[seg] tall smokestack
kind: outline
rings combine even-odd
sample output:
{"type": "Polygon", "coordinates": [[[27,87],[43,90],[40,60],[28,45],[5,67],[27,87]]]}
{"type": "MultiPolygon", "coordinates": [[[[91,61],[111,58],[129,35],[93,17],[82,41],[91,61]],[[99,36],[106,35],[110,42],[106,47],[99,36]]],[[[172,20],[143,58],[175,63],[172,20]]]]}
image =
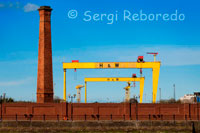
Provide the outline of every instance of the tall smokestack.
{"type": "Polygon", "coordinates": [[[38,64],[37,83],[37,103],[42,103],[53,102],[53,82],[52,63],[52,57],[51,38],[51,14],[52,8],[51,10],[50,6],[42,6],[38,9],[39,11],[40,18],[39,31],[39,47],[38,64]]]}

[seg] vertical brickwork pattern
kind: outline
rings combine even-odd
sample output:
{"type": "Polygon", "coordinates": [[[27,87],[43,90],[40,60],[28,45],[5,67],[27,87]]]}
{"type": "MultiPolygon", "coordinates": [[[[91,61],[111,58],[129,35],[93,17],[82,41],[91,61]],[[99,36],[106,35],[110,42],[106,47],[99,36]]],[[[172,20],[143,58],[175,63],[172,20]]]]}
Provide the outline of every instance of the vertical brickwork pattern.
{"type": "MultiPolygon", "coordinates": [[[[169,121],[170,120],[191,120],[195,121],[200,120],[200,104],[161,104],[157,104],[145,103],[141,104],[133,103],[132,104],[128,103],[3,103],[2,110],[2,116],[3,120],[16,120],[16,114],[19,120],[30,120],[25,118],[24,114],[28,115],[32,114],[33,116],[32,120],[42,120],[44,119],[43,115],[46,115],[46,120],[57,120],[58,116],[60,119],[71,120],[112,120],[147,120],[149,121],[154,120],[158,120],[160,121],[165,120],[169,121]]],[[[1,104],[0,106],[0,115],[1,113],[1,104]]]]}
{"type": "Polygon", "coordinates": [[[37,103],[42,103],[53,102],[53,82],[52,57],[51,38],[51,13],[52,9],[48,6],[42,6],[38,9],[39,11],[40,18],[39,31],[39,43],[38,60],[38,64],[37,83],[37,103]]]}

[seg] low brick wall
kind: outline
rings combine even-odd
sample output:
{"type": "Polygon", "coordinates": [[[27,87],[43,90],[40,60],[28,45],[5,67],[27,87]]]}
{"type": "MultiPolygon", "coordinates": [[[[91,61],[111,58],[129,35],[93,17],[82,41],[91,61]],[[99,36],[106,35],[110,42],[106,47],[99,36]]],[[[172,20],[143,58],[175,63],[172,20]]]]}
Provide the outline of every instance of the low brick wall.
{"type": "MultiPolygon", "coordinates": [[[[44,103],[46,104],[38,103],[4,103],[2,106],[2,112],[3,120],[30,120],[28,119],[37,120],[43,120],[43,119],[47,120],[51,120],[62,119],[64,115],[65,116],[67,111],[66,110],[66,103],[44,103]]],[[[0,112],[1,114],[1,110],[0,112]]]]}
{"type": "Polygon", "coordinates": [[[42,120],[44,121],[49,120],[82,120],[86,121],[91,120],[125,120],[123,121],[132,120],[155,120],[159,121],[166,120],[171,120],[175,121],[182,120],[200,120],[200,104],[144,104],[116,103],[86,103],[88,104],[82,103],[44,103],[46,104],[38,103],[3,103],[0,107],[0,115],[2,109],[2,114],[3,120],[42,120]]]}

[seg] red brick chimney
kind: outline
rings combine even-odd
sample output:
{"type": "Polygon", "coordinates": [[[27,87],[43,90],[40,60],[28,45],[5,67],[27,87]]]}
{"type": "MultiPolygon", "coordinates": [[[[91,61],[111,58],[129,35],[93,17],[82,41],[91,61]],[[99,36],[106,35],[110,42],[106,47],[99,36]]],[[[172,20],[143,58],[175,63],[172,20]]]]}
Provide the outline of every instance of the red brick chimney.
{"type": "Polygon", "coordinates": [[[42,103],[53,102],[53,82],[52,63],[52,57],[51,38],[51,14],[52,8],[51,10],[50,6],[42,6],[38,9],[39,11],[40,18],[39,31],[39,47],[38,64],[37,83],[37,103],[42,103]]]}

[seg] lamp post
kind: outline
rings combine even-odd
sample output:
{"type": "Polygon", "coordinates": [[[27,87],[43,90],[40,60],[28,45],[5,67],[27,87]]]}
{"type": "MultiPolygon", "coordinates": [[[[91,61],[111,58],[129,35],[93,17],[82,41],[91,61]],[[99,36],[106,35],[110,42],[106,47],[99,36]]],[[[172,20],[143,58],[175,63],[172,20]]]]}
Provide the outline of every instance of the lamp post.
{"type": "Polygon", "coordinates": [[[1,108],[1,122],[2,120],[2,101],[3,103],[2,95],[0,96],[1,108]]]}
{"type": "Polygon", "coordinates": [[[173,84],[174,90],[174,99],[176,102],[176,96],[175,91],[176,93],[175,89],[176,90],[175,84],[173,84]]]}
{"type": "Polygon", "coordinates": [[[75,94],[71,96],[70,94],[68,95],[70,100],[71,97],[71,103],[73,103],[73,98],[77,97],[76,96],[76,94],[75,94]]]}
{"type": "Polygon", "coordinates": [[[77,97],[76,96],[76,94],[75,94],[71,96],[70,94],[68,95],[70,100],[71,97],[71,119],[73,122],[73,98],[77,97]]]}

